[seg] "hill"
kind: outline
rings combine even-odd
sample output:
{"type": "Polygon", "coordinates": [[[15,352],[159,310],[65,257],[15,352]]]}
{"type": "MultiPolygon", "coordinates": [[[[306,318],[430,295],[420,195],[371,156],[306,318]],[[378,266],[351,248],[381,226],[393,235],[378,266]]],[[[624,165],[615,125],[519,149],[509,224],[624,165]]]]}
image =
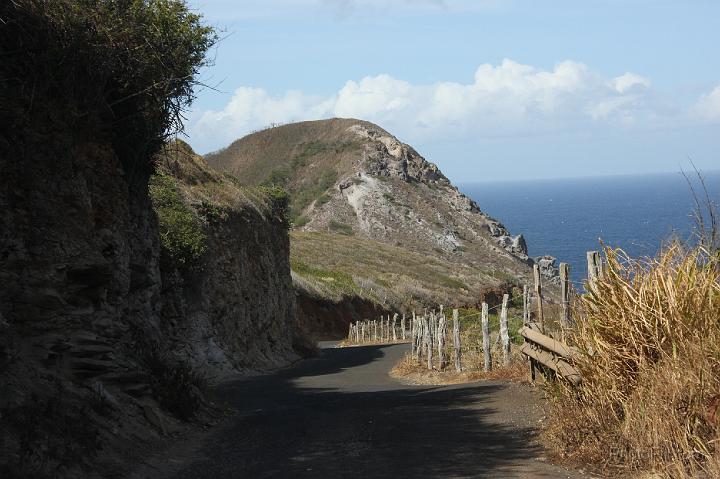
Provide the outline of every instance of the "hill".
{"type": "MultiPolygon", "coordinates": [[[[439,301],[451,304],[476,303],[483,288],[504,288],[530,281],[534,260],[528,257],[523,235],[512,236],[502,224],[482,211],[477,204],[458,190],[435,165],[424,158],[413,148],[373,123],[352,119],[332,119],[297,123],[270,128],[241,138],[222,150],[205,156],[209,164],[236,177],[240,183],[248,185],[273,185],[285,187],[290,197],[290,215],[294,226],[291,241],[295,277],[315,280],[307,267],[316,266],[352,275],[354,288],[367,281],[374,283],[372,291],[385,290],[383,305],[392,308],[435,304],[439,301]],[[437,274],[429,274],[425,269],[437,267],[437,274]]],[[[543,268],[550,279],[554,276],[554,268],[543,268]]]]}

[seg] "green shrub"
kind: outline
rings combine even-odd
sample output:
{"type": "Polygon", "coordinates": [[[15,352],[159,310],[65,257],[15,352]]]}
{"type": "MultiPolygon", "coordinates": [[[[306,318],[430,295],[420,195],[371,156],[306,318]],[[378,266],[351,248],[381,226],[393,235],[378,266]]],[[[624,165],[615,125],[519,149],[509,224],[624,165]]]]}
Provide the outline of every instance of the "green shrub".
{"type": "Polygon", "coordinates": [[[61,123],[63,127],[83,132],[86,137],[98,133],[108,138],[126,169],[131,172],[152,166],[151,159],[169,133],[182,127],[182,113],[194,98],[195,77],[201,67],[207,65],[205,54],[218,38],[212,28],[202,25],[202,17],[190,11],[183,0],[15,0],[0,2],[0,44],[4,45],[0,73],[8,122],[4,134],[21,137],[34,128],[51,129],[61,123]]]}
{"type": "Polygon", "coordinates": [[[345,235],[351,235],[354,233],[352,228],[350,225],[332,220],[330,220],[328,226],[331,231],[334,232],[345,235]]]}
{"type": "Polygon", "coordinates": [[[299,215],[294,218],[291,222],[293,227],[300,227],[304,226],[310,221],[307,217],[303,215],[299,215]]]}
{"type": "Polygon", "coordinates": [[[316,201],[316,206],[321,206],[329,202],[331,198],[330,197],[327,193],[323,193],[316,201]]]}
{"type": "Polygon", "coordinates": [[[161,243],[169,255],[174,260],[182,267],[189,267],[196,263],[206,250],[206,236],[200,223],[193,210],[184,203],[180,191],[171,176],[159,172],[151,177],[149,187],[153,205],[158,217],[161,243]]]}
{"type": "Polygon", "coordinates": [[[457,279],[442,275],[439,278],[439,282],[444,286],[455,289],[463,289],[467,290],[469,289],[467,285],[461,281],[457,279]]]}

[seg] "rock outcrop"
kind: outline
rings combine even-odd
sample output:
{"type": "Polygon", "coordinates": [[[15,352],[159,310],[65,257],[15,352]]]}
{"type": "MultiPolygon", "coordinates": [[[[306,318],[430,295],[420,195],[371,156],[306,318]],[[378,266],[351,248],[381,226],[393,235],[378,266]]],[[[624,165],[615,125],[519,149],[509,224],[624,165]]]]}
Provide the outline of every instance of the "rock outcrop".
{"type": "Polygon", "coordinates": [[[195,158],[168,160],[163,167],[166,175],[173,175],[173,168],[193,175],[172,177],[206,236],[206,253],[200,256],[196,269],[184,271],[163,249],[156,216],[147,189],[150,166],[128,169],[110,145],[64,130],[44,134],[42,142],[32,135],[13,145],[12,156],[6,144],[0,159],[0,357],[0,472],[37,463],[52,468],[60,464],[87,465],[102,444],[115,453],[137,446],[137,437],[151,438],[174,429],[198,410],[203,401],[198,389],[207,380],[235,370],[275,367],[298,357],[292,344],[304,346],[296,333],[295,299],[290,276],[287,226],[268,195],[258,191],[245,193],[195,158]]]}

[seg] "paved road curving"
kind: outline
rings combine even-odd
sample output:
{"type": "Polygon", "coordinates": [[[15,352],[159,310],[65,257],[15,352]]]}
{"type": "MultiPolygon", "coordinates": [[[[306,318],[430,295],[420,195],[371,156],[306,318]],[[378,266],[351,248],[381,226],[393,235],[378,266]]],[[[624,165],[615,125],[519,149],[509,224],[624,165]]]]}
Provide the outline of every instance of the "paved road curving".
{"type": "Polygon", "coordinates": [[[338,349],[325,345],[320,356],[274,374],[228,382],[218,392],[219,396],[240,412],[230,422],[196,438],[191,437],[135,473],[133,477],[213,479],[234,478],[365,478],[384,477],[407,478],[509,477],[522,478],[567,478],[584,476],[543,462],[541,449],[534,441],[533,420],[519,414],[533,405],[534,394],[528,387],[497,382],[487,382],[444,387],[406,386],[386,375],[408,349],[406,345],[354,347],[338,349]]]}

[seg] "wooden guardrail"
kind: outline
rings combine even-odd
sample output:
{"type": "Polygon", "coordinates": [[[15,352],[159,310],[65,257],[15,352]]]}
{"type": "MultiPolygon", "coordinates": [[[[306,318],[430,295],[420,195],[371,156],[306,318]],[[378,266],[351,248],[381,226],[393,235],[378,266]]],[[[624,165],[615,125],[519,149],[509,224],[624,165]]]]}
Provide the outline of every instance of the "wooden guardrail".
{"type": "MultiPolygon", "coordinates": [[[[556,375],[576,385],[581,382],[581,377],[578,371],[572,364],[572,358],[578,354],[577,350],[555,339],[546,333],[544,323],[542,288],[538,265],[534,266],[534,276],[537,307],[538,313],[536,317],[537,322],[532,321],[530,317],[531,306],[527,300],[524,304],[525,314],[524,313],[525,326],[518,331],[525,340],[524,344],[520,347],[520,351],[530,358],[533,380],[535,376],[535,368],[538,363],[555,372],[556,375]]],[[[573,327],[573,322],[570,313],[570,306],[571,282],[569,276],[569,266],[564,263],[560,263],[560,278],[562,309],[560,324],[563,329],[573,327]]],[[[602,261],[600,255],[597,251],[591,251],[587,253],[588,277],[584,287],[592,289],[594,283],[604,274],[602,261]]],[[[525,295],[529,294],[526,286],[525,295]]]]}
{"type": "Polygon", "coordinates": [[[570,382],[574,385],[581,383],[581,377],[578,371],[569,362],[576,353],[574,349],[557,340],[538,331],[537,326],[530,324],[520,329],[519,334],[525,339],[525,343],[520,347],[520,351],[531,359],[555,372],[557,376],[570,382]]]}

